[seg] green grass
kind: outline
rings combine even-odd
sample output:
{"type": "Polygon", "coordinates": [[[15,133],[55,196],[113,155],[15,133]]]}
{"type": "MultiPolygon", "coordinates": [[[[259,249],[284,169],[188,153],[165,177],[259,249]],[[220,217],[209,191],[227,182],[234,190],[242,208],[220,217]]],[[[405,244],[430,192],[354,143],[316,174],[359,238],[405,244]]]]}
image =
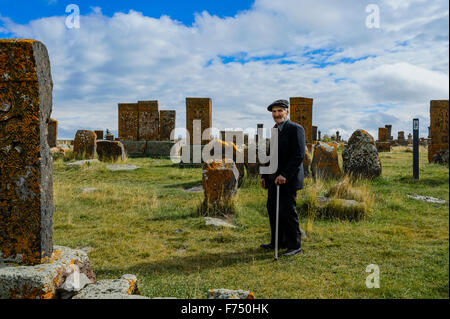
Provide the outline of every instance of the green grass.
{"type": "MultiPolygon", "coordinates": [[[[304,254],[273,262],[272,253],[258,248],[261,243],[269,241],[269,226],[265,204],[267,192],[259,187],[258,181],[246,180],[238,192],[236,203],[236,214],[232,221],[240,227],[233,229],[214,229],[204,226],[203,218],[196,215],[196,209],[203,199],[203,193],[191,193],[183,190],[201,184],[201,168],[174,168],[169,160],[150,158],[127,159],[127,163],[138,165],[140,169],[128,172],[109,172],[101,162],[79,168],[66,168],[61,160],[55,161],[54,176],[55,210],[54,219],[54,243],[70,247],[89,246],[96,248],[88,254],[98,279],[116,278],[128,272],[137,275],[141,294],[152,297],[205,298],[208,290],[214,288],[242,289],[254,291],[256,298],[449,298],[449,171],[447,167],[427,163],[425,151],[420,155],[420,181],[412,180],[412,153],[402,151],[380,154],[383,165],[382,177],[366,182],[365,186],[374,197],[373,207],[365,219],[357,222],[333,220],[300,220],[301,227],[309,232],[303,243],[304,254]],[[380,269],[380,289],[368,289],[365,285],[368,264],[377,264],[380,269]],[[407,198],[407,194],[427,195],[447,200],[446,204],[431,204],[407,198]],[[81,194],[81,189],[96,186],[100,191],[81,194]]],[[[297,198],[300,203],[304,191],[300,191],[297,198]]]]}

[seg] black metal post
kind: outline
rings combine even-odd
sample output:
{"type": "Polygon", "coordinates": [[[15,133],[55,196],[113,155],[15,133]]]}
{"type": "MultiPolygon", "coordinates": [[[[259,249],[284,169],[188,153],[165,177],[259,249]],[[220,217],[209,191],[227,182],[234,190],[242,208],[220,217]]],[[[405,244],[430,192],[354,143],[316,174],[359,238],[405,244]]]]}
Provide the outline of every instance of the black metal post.
{"type": "Polygon", "coordinates": [[[419,179],[419,119],[413,119],[413,175],[414,179],[419,179]]]}

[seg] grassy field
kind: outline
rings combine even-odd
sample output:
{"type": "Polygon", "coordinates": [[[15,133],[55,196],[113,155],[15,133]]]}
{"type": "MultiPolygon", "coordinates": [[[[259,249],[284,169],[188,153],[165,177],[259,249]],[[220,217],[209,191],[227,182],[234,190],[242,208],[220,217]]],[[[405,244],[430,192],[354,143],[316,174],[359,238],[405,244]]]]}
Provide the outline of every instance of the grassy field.
{"type": "MultiPolygon", "coordinates": [[[[304,219],[300,220],[301,227],[307,230],[307,237],[303,242],[304,254],[273,262],[272,253],[261,250],[259,244],[270,241],[269,226],[265,205],[267,194],[255,181],[247,180],[237,194],[237,212],[232,221],[240,227],[233,229],[216,229],[204,226],[203,218],[195,215],[196,209],[203,199],[203,193],[187,193],[184,189],[201,184],[201,170],[197,168],[174,168],[170,160],[149,158],[127,159],[127,163],[138,165],[140,169],[128,172],[108,171],[102,162],[79,168],[67,168],[60,159],[54,163],[54,192],[55,196],[54,233],[55,244],[73,247],[87,246],[95,248],[88,254],[98,279],[116,278],[128,272],[137,275],[141,294],[151,297],[205,298],[209,288],[243,289],[253,291],[257,298],[449,298],[449,168],[427,163],[427,153],[423,148],[420,157],[420,181],[412,180],[412,154],[400,149],[390,153],[381,153],[383,168],[382,177],[364,184],[374,197],[373,209],[364,220],[355,222],[328,220],[315,220],[309,223],[304,219]],[[368,264],[377,264],[380,270],[380,289],[368,289],[365,284],[368,264]],[[407,194],[427,195],[447,200],[445,204],[433,204],[408,198],[407,194]],[[82,194],[83,188],[95,187],[101,190],[82,194]]],[[[314,181],[307,179],[307,185],[312,186],[314,181]]]]}

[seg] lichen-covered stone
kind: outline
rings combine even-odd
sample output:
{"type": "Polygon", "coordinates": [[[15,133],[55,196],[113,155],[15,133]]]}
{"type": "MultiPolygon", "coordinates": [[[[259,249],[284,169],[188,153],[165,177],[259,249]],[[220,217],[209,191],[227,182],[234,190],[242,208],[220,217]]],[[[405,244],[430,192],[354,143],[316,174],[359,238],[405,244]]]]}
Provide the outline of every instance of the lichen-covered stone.
{"type": "Polygon", "coordinates": [[[159,118],[158,101],[138,101],[138,140],[151,141],[159,141],[159,118]]]}
{"type": "Polygon", "coordinates": [[[121,141],[125,140],[129,140],[134,141],[138,140],[138,129],[139,125],[138,114],[138,103],[119,103],[118,106],[118,136],[121,141]]]}
{"type": "Polygon", "coordinates": [[[159,126],[160,141],[169,141],[171,140],[170,136],[172,131],[175,129],[176,117],[176,111],[174,110],[161,110],[160,113],[159,123],[160,127],[159,126]]]}
{"type": "Polygon", "coordinates": [[[0,260],[10,260],[26,264],[40,263],[44,257],[51,256],[53,247],[52,238],[52,217],[54,209],[53,199],[52,164],[48,143],[48,125],[52,108],[52,90],[53,86],[47,49],[41,42],[32,40],[7,39],[0,41],[0,260]]]}
{"type": "Polygon", "coordinates": [[[126,295],[140,295],[137,283],[137,278],[133,275],[128,274],[123,276],[119,279],[113,279],[100,280],[93,284],[88,285],[75,296],[71,299],[118,299],[127,298],[126,295]]]}
{"type": "Polygon", "coordinates": [[[338,179],[341,175],[341,170],[339,166],[337,148],[334,147],[322,142],[318,142],[314,147],[314,154],[313,159],[311,163],[311,167],[312,175],[317,178],[317,177],[327,179],[331,178],[338,179]]]}
{"type": "Polygon", "coordinates": [[[48,125],[48,139],[47,137],[48,143],[50,148],[56,147],[57,143],[57,129],[58,121],[54,120],[55,119],[50,119],[48,125]]]}
{"type": "Polygon", "coordinates": [[[147,142],[145,141],[133,141],[123,140],[125,141],[121,141],[125,149],[127,155],[130,156],[142,156],[146,155],[146,150],[147,142]]]}
{"type": "Polygon", "coordinates": [[[96,138],[98,140],[103,140],[104,135],[104,131],[102,130],[95,130],[96,138]]]}
{"type": "Polygon", "coordinates": [[[219,288],[221,289],[210,289],[207,294],[207,298],[210,299],[255,299],[254,293],[249,291],[241,290],[234,290],[219,288]]]}
{"type": "Polygon", "coordinates": [[[210,140],[210,138],[202,139],[202,133],[208,128],[212,128],[212,102],[210,98],[186,98],[186,129],[189,133],[190,141],[189,139],[188,144],[193,144],[194,131],[193,126],[193,120],[200,120],[201,122],[200,133],[200,139],[202,140],[197,142],[200,144],[208,143],[210,140]]]}
{"type": "Polygon", "coordinates": [[[311,154],[309,151],[307,146],[305,146],[305,157],[303,163],[304,175],[305,177],[309,177],[310,175],[311,155],[311,154]]]}
{"type": "Polygon", "coordinates": [[[204,191],[204,200],[202,208],[202,212],[213,212],[217,215],[223,215],[233,212],[232,203],[232,199],[236,193],[239,173],[235,164],[232,160],[211,160],[204,163],[202,173],[202,183],[204,191]]]}
{"type": "Polygon", "coordinates": [[[387,141],[385,142],[381,142],[377,141],[376,143],[376,147],[378,152],[390,152],[391,150],[391,143],[387,141]]]}
{"type": "Polygon", "coordinates": [[[367,131],[359,129],[354,132],[348,141],[348,143],[345,149],[342,153],[344,173],[355,177],[370,178],[374,178],[380,176],[382,171],[382,165],[373,138],[367,131]]]}
{"type": "Polygon", "coordinates": [[[19,266],[9,263],[0,263],[0,299],[51,299],[58,298],[57,289],[63,285],[67,277],[76,270],[85,275],[94,283],[96,278],[91,266],[86,252],[61,246],[55,246],[51,257],[45,259],[42,264],[31,266],[19,266]]]}
{"type": "Polygon", "coordinates": [[[442,153],[449,149],[449,100],[431,100],[430,103],[430,131],[431,143],[428,147],[428,158],[429,162],[433,162],[436,158],[439,162],[442,153]],[[437,157],[434,155],[438,155],[437,157]]]}
{"type": "Polygon", "coordinates": [[[123,145],[120,141],[116,141],[100,140],[102,141],[97,141],[97,147],[96,145],[98,157],[100,161],[111,161],[124,160],[125,158],[125,150],[123,145]]]}
{"type": "Polygon", "coordinates": [[[387,142],[389,138],[388,133],[388,128],[384,127],[378,129],[378,141],[381,142],[387,142]]]}
{"type": "Polygon", "coordinates": [[[78,130],[75,135],[73,152],[75,157],[81,159],[93,159],[96,154],[96,136],[95,132],[88,130],[78,130]]]}
{"type": "Polygon", "coordinates": [[[290,97],[290,120],[300,125],[304,128],[305,133],[305,137],[306,143],[312,143],[313,136],[312,131],[312,116],[313,100],[312,98],[298,97],[290,97]]]}

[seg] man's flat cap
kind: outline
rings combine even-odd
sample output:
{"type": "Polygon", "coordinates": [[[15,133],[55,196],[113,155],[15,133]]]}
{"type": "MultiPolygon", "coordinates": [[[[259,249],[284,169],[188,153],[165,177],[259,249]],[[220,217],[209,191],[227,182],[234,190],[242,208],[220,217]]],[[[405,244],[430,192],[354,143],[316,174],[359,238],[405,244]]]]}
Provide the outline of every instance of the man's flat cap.
{"type": "Polygon", "coordinates": [[[275,101],[267,107],[267,110],[271,112],[272,111],[272,107],[277,106],[285,108],[289,108],[289,102],[286,100],[284,100],[280,99],[282,100],[277,100],[275,101]]]}

